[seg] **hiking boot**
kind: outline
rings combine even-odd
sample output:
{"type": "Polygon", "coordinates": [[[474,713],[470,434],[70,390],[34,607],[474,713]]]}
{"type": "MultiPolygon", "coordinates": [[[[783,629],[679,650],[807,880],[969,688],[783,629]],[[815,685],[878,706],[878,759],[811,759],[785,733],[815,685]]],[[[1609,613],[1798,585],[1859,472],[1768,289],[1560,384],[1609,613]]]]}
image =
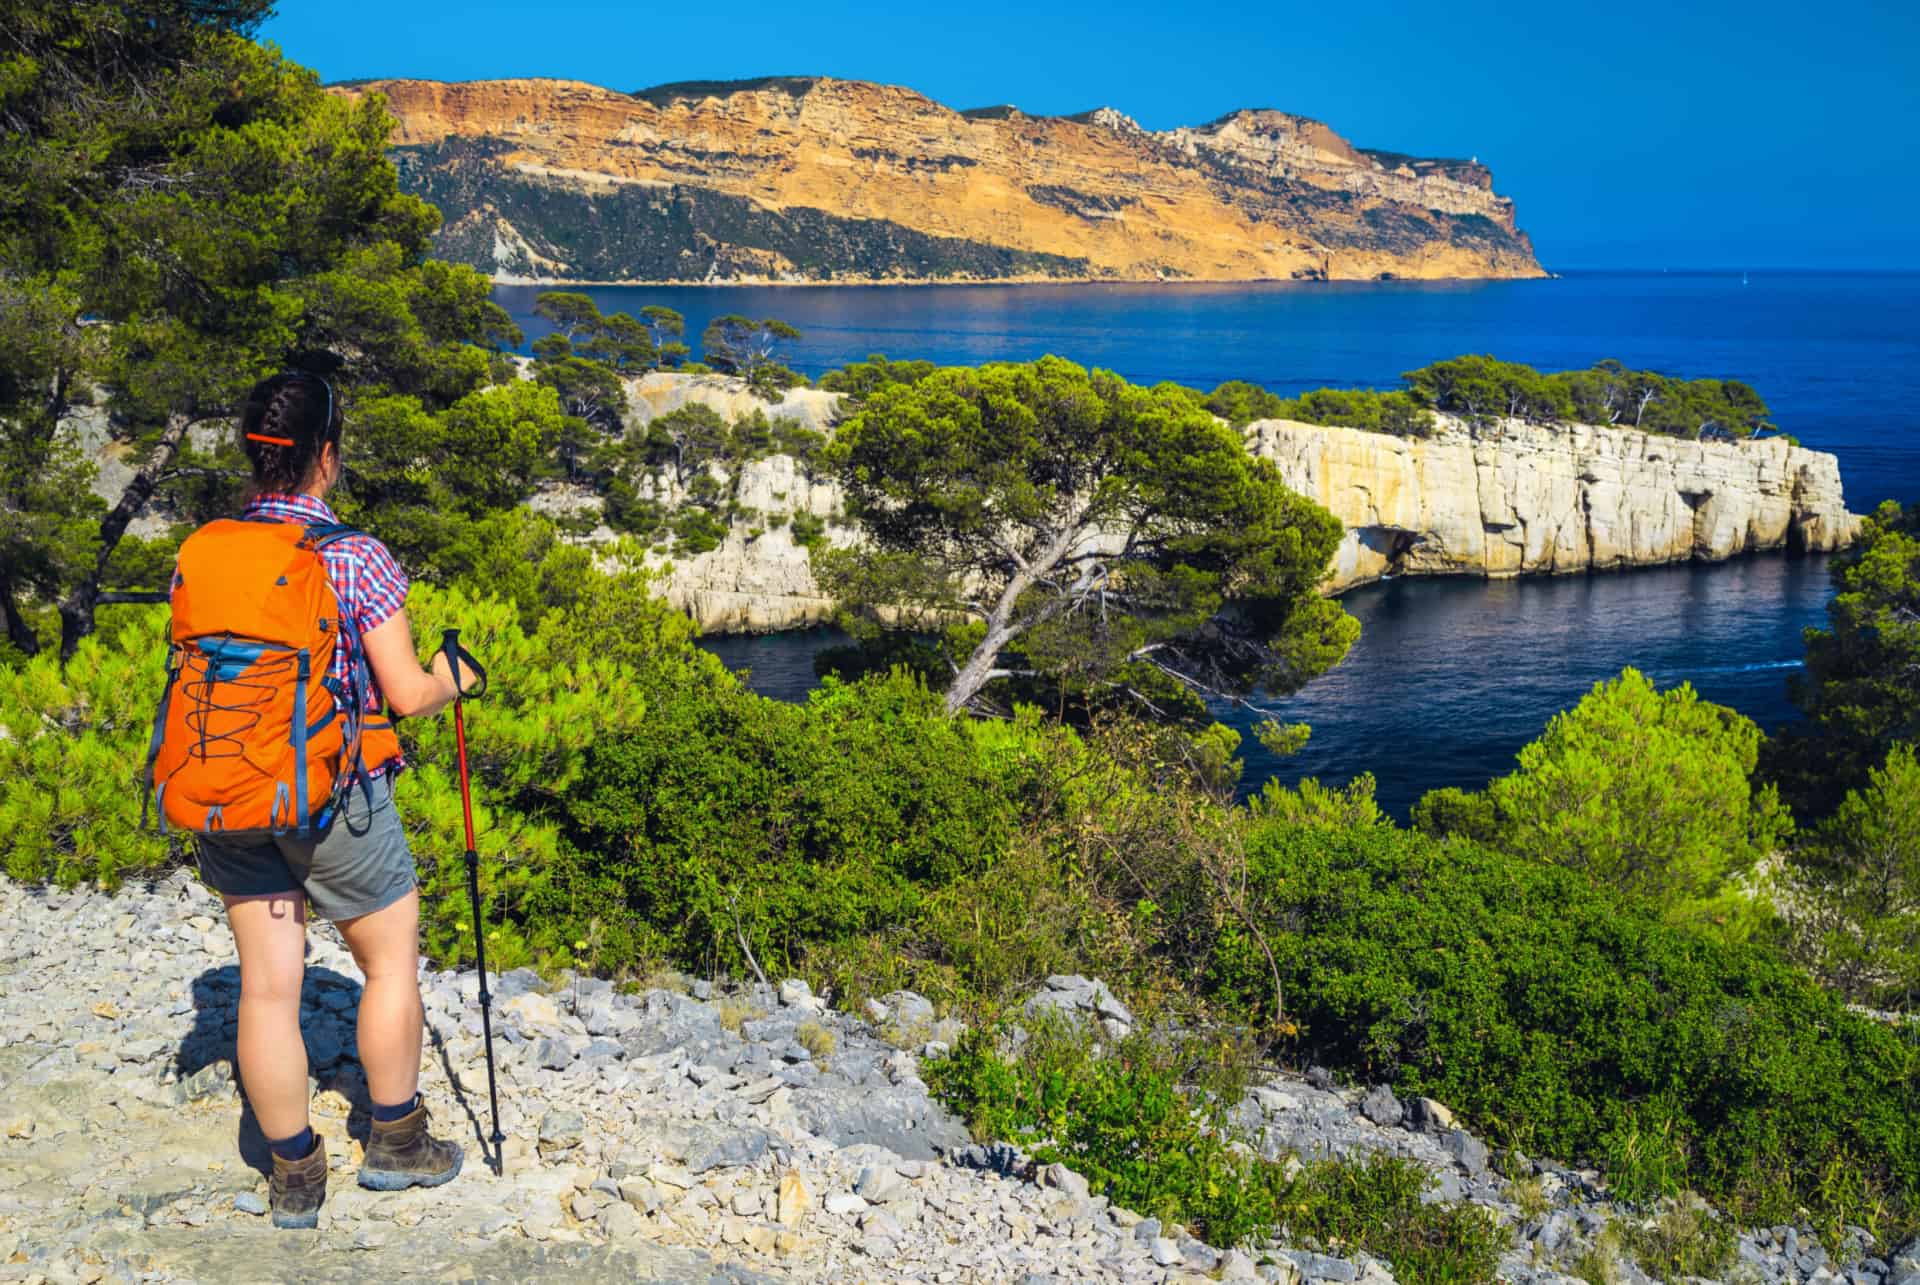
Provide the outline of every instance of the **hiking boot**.
{"type": "Polygon", "coordinates": [[[275,1227],[286,1229],[312,1229],[317,1227],[318,1213],[325,1198],[328,1162],[323,1138],[315,1134],[314,1146],[306,1157],[298,1160],[286,1160],[277,1155],[272,1157],[273,1169],[269,1188],[272,1222],[275,1227]]]}
{"type": "Polygon", "coordinates": [[[448,1182],[460,1172],[464,1156],[460,1145],[435,1138],[428,1131],[429,1120],[426,1105],[417,1098],[414,1110],[401,1119],[390,1122],[371,1121],[371,1135],[358,1176],[359,1185],[372,1190],[395,1191],[415,1186],[436,1186],[448,1182]]]}

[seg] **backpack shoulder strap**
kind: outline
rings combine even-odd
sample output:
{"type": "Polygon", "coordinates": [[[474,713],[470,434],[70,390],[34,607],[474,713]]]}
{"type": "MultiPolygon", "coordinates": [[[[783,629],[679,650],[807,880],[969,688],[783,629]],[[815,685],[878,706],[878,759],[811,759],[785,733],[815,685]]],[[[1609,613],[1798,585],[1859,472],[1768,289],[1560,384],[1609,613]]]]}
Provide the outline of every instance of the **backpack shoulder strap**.
{"type": "Polygon", "coordinates": [[[310,523],[305,528],[306,537],[316,551],[323,549],[346,538],[361,536],[367,534],[355,528],[341,523],[310,523]]]}

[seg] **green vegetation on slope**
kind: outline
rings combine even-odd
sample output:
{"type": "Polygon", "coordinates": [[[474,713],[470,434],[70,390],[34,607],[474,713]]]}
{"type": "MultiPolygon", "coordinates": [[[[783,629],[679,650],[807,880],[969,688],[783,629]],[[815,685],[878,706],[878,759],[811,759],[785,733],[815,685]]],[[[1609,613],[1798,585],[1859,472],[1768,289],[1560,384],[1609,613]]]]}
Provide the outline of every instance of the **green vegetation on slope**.
{"type": "Polygon", "coordinates": [[[438,143],[393,149],[408,191],[444,212],[445,226],[436,239],[436,252],[450,260],[485,270],[603,281],[690,281],[795,272],[807,280],[830,281],[840,278],[991,279],[1021,276],[1076,278],[1091,275],[1086,259],[1013,249],[965,238],[931,235],[888,220],[845,217],[806,206],[773,211],[750,199],[691,185],[621,187],[588,193],[504,170],[493,157],[505,146],[491,139],[450,139],[438,143]],[[520,233],[539,260],[513,249],[503,262],[496,249],[496,217],[520,233]]]}
{"type": "Polygon", "coordinates": [[[1126,1208],[1189,1226],[1214,1245],[1242,1245],[1279,1232],[1300,1243],[1361,1250],[1386,1258],[1408,1284],[1490,1281],[1510,1238],[1482,1209],[1421,1199],[1432,1175],[1411,1161],[1378,1154],[1358,1162],[1322,1161],[1302,1166],[1260,1157],[1255,1139],[1231,1125],[1223,1100],[1194,1093],[1185,1086],[1185,1067],[1154,1037],[1136,1036],[1097,1054],[1085,1033],[1043,1024],[1034,1027],[1016,1056],[995,1047],[1002,1034],[988,1027],[968,1031],[951,1056],[928,1065],[931,1085],[985,1138],[1013,1140],[1042,1163],[1062,1162],[1088,1178],[1093,1189],[1126,1208]]]}
{"type": "MultiPolygon", "coordinates": [[[[908,984],[987,1019],[1051,972],[1098,972],[1151,1012],[1248,1029],[1269,1053],[1440,1097],[1494,1142],[1598,1164],[1632,1197],[1698,1188],[1751,1220],[1790,1221],[1799,1206],[1858,1222],[1879,1202],[1889,1227],[1920,1188],[1920,1049],[1911,1033],[1858,1017],[1763,945],[1728,943],[1663,919],[1658,906],[1541,859],[1396,829],[1335,796],[1268,789],[1257,807],[1233,808],[1198,773],[1200,741],[1183,732],[1119,724],[1080,736],[1029,713],[1014,722],[952,722],[918,681],[897,676],[828,689],[797,708],[754,697],[689,642],[685,621],[646,597],[643,582],[585,571],[572,607],[550,613],[528,634],[514,605],[423,593],[422,616],[458,624],[510,682],[472,720],[491,953],[502,962],[641,972],[662,961],[741,971],[747,954],[853,996],[908,984]]],[[[127,785],[144,744],[142,693],[158,688],[159,621],[150,612],[85,644],[63,676],[52,656],[0,673],[0,771],[9,780],[4,859],[15,878],[108,881],[179,858],[179,850],[137,831],[137,791],[127,785]]],[[[404,725],[414,769],[400,784],[402,807],[427,870],[428,945],[438,961],[460,959],[458,812],[444,725],[404,725]]]]}
{"type": "Polygon", "coordinates": [[[1888,501],[1867,521],[1855,548],[1836,557],[1829,568],[1836,594],[1828,605],[1828,627],[1806,633],[1806,670],[1790,679],[1789,691],[1805,718],[1768,749],[1766,771],[1800,814],[1823,815],[1831,811],[1845,792],[1861,785],[1896,741],[1920,745],[1920,508],[1909,512],[1888,501]]]}
{"type": "Polygon", "coordinates": [[[1226,381],[1200,399],[1207,408],[1237,427],[1258,419],[1279,418],[1415,437],[1429,436],[1436,427],[1433,410],[1457,415],[1476,427],[1507,417],[1544,425],[1581,424],[1608,425],[1685,438],[1745,438],[1774,429],[1768,408],[1751,387],[1737,380],[1704,379],[1684,380],[1650,371],[1630,370],[1614,359],[1600,362],[1590,369],[1544,373],[1531,366],[1468,354],[1405,373],[1406,390],[1320,389],[1287,399],[1246,381],[1226,381]]]}

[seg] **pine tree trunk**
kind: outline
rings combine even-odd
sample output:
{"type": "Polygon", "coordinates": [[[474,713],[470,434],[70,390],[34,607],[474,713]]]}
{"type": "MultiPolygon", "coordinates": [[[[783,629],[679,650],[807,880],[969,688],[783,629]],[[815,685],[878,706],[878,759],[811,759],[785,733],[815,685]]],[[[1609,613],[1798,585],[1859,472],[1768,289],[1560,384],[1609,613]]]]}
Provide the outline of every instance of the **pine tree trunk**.
{"type": "Polygon", "coordinates": [[[8,641],[25,656],[30,657],[37,655],[40,649],[39,638],[20,612],[16,598],[16,589],[11,576],[4,566],[0,566],[0,612],[4,618],[8,641]]]}
{"type": "Polygon", "coordinates": [[[70,660],[82,640],[95,630],[95,611],[100,601],[102,579],[112,555],[130,523],[143,510],[157,486],[160,477],[173,460],[193,418],[185,413],[174,413],[170,418],[145,465],[137,472],[101,523],[99,548],[93,568],[58,605],[61,622],[61,660],[70,660]]]}
{"type": "Polygon", "coordinates": [[[1010,631],[989,633],[957,674],[946,695],[945,710],[949,717],[959,713],[990,679],[1002,649],[1013,635],[1010,631]]]}

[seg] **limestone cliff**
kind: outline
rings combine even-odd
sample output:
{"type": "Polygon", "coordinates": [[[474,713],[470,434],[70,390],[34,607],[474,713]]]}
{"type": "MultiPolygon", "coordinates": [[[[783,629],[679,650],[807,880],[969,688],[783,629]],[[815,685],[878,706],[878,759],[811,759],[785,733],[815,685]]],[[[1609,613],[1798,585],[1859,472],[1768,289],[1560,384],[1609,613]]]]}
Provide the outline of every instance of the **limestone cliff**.
{"type": "MultiPolygon", "coordinates": [[[[1443,416],[1440,431],[1427,441],[1271,419],[1247,428],[1248,449],[1275,461],[1288,485],[1328,507],[1348,528],[1325,588],[1335,593],[1390,575],[1463,575],[1495,578],[1529,574],[1563,574],[1729,557],[1763,550],[1832,551],[1852,541],[1858,521],[1846,511],[1836,458],[1777,438],[1739,443],[1698,442],[1595,426],[1544,427],[1509,421],[1477,432],[1443,416]]],[[[801,512],[829,520],[823,538],[836,545],[857,537],[831,521],[841,510],[841,492],[784,455],[748,463],[733,486],[736,503],[757,516],[734,526],[719,549],[662,563],[665,594],[709,632],[759,632],[812,625],[830,617],[832,606],[812,579],[809,550],[795,541],[786,519],[801,512]]],[[[754,402],[737,379],[655,373],[628,384],[629,413],[637,423],[693,401],[732,417],[757,408],[819,430],[831,427],[838,395],[794,389],[778,404],[754,402]]],[[[669,471],[641,481],[642,495],[672,508],[686,499],[669,471]]]]}
{"type": "Polygon", "coordinates": [[[392,79],[337,87],[341,94],[383,93],[398,122],[395,153],[404,184],[445,213],[437,251],[508,279],[601,281],[1186,279],[1207,280],[1530,277],[1543,275],[1508,199],[1493,193],[1491,173],[1475,160],[1433,160],[1355,147],[1323,123],[1273,110],[1241,110],[1209,124],[1154,133],[1106,107],[1072,117],[1031,117],[1011,107],[957,112],[906,88],[824,78],[777,78],[727,83],[684,83],[628,94],[573,81],[529,79],[456,83],[392,79]]]}
{"type": "Polygon", "coordinates": [[[1778,438],[1740,443],[1692,441],[1585,425],[1544,427],[1511,421],[1477,434],[1450,420],[1433,440],[1415,441],[1350,429],[1269,420],[1248,427],[1250,449],[1275,461],[1289,485],[1325,505],[1349,528],[1328,586],[1335,592],[1391,574],[1505,576],[1533,573],[1566,573],[1729,557],[1758,550],[1830,551],[1851,542],[1858,523],[1845,509],[1837,459],[1778,438]]]}

